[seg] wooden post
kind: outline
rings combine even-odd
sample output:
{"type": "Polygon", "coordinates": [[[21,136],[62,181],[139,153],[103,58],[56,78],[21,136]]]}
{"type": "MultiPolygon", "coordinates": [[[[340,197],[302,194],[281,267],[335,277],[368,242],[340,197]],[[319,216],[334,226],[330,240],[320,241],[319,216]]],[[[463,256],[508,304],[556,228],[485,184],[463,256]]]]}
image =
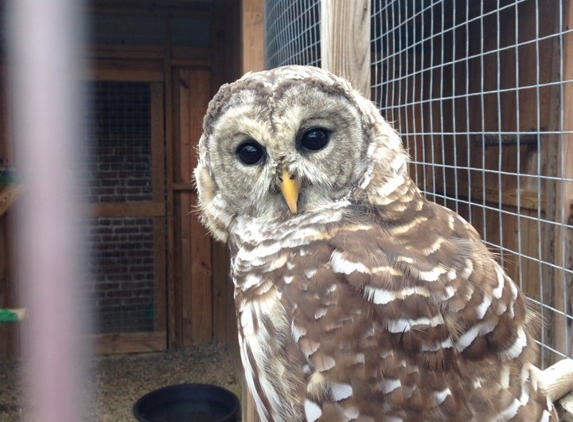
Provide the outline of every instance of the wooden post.
{"type": "MultiPolygon", "coordinates": [[[[557,118],[557,127],[561,126],[561,135],[557,136],[557,165],[556,173],[559,178],[555,198],[555,220],[556,224],[554,236],[555,244],[554,253],[556,266],[554,271],[553,294],[555,308],[571,315],[571,305],[573,298],[573,277],[563,269],[573,270],[573,229],[564,225],[573,223],[573,164],[573,122],[570,117],[573,111],[573,60],[568,52],[573,50],[573,41],[570,36],[563,36],[563,44],[560,52],[562,63],[561,103],[557,118]]],[[[573,356],[573,331],[562,314],[556,314],[554,320],[555,349],[573,356]]],[[[573,3],[567,0],[566,4],[564,20],[562,28],[573,28],[573,3]]]]}
{"type": "MultiPolygon", "coordinates": [[[[241,13],[242,21],[242,69],[243,73],[251,71],[259,71],[264,69],[264,4],[263,0],[243,0],[241,13]]],[[[244,372],[241,371],[240,377],[242,388],[242,421],[249,422],[259,422],[253,399],[244,380],[244,372]]]]}
{"type": "Polygon", "coordinates": [[[349,80],[355,88],[361,92],[366,98],[370,98],[370,87],[371,83],[370,74],[370,20],[371,16],[369,0],[358,0],[354,1],[340,0],[321,0],[321,64],[322,68],[349,80]]]}
{"type": "Polygon", "coordinates": [[[242,61],[243,65],[242,67],[243,73],[250,71],[259,71],[264,69],[264,4],[263,0],[243,0],[242,5],[242,51],[243,57],[242,61]]]}

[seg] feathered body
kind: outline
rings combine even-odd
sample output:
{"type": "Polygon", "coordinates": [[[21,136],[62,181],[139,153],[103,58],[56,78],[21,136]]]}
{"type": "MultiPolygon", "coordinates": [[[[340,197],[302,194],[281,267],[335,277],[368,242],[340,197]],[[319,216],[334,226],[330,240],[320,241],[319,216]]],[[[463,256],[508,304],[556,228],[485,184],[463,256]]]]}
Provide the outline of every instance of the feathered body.
{"type": "Polygon", "coordinates": [[[353,90],[346,81],[317,68],[293,66],[249,74],[233,84],[223,86],[210,104],[199,148],[200,155],[196,175],[203,220],[218,240],[228,241],[232,253],[231,270],[234,283],[240,347],[245,376],[262,421],[556,421],[555,410],[538,384],[533,367],[536,351],[533,335],[536,319],[528,310],[524,296],[486,248],[474,228],[457,214],[425,199],[407,173],[407,158],[398,136],[373,105],[353,90]],[[287,174],[301,187],[294,210],[287,204],[282,187],[287,174]]]}

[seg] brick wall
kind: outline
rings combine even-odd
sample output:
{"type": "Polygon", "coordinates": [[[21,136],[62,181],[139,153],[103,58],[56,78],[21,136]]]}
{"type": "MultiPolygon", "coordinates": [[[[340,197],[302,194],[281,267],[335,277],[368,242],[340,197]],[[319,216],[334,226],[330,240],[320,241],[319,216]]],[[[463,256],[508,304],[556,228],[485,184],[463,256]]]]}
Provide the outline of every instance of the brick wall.
{"type": "Polygon", "coordinates": [[[95,317],[95,328],[97,332],[108,333],[142,331],[151,330],[153,321],[153,291],[154,287],[153,256],[153,222],[151,218],[94,218],[88,222],[89,238],[92,249],[89,264],[91,279],[89,289],[91,304],[95,317]]]}
{"type": "MultiPolygon", "coordinates": [[[[150,119],[150,98],[149,85],[145,83],[117,82],[97,82],[93,88],[91,142],[85,152],[86,170],[85,174],[89,203],[114,203],[152,201],[151,182],[150,119]]],[[[95,318],[95,332],[100,333],[113,333],[153,330],[153,295],[154,291],[153,244],[153,220],[149,218],[99,218],[89,219],[84,225],[91,249],[89,263],[90,279],[88,288],[91,308],[95,318]]]]}

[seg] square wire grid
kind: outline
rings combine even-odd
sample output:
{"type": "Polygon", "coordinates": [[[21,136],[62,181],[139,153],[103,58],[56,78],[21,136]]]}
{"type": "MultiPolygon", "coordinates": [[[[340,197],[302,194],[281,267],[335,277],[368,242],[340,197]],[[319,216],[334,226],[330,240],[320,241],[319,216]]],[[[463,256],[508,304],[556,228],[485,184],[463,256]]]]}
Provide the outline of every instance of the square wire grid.
{"type": "Polygon", "coordinates": [[[320,0],[266,0],[265,5],[265,67],[268,69],[280,66],[294,64],[320,66],[320,0]]]}
{"type": "Polygon", "coordinates": [[[455,210],[475,226],[490,249],[497,253],[501,264],[526,293],[529,303],[543,316],[540,339],[543,366],[572,353],[573,249],[573,131],[567,115],[573,111],[572,64],[567,55],[573,53],[573,30],[567,29],[565,1],[544,2],[539,0],[463,2],[448,0],[374,0],[372,4],[372,45],[373,99],[399,132],[412,158],[411,175],[428,198],[455,210]]]}

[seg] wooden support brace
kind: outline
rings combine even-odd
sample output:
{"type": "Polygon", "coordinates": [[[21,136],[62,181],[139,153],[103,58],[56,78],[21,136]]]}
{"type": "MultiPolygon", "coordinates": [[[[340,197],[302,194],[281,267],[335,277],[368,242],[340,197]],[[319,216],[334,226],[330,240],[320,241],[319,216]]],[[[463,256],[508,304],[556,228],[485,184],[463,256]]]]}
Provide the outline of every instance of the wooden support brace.
{"type": "Polygon", "coordinates": [[[541,370],[537,373],[540,383],[546,390],[550,399],[554,402],[560,399],[573,389],[573,359],[564,359],[542,371],[541,370]]]}
{"type": "Polygon", "coordinates": [[[370,68],[371,64],[370,53],[370,20],[371,16],[370,9],[370,0],[347,1],[343,0],[321,0],[321,64],[322,68],[349,80],[355,88],[363,94],[366,98],[370,98],[370,68]]]}

